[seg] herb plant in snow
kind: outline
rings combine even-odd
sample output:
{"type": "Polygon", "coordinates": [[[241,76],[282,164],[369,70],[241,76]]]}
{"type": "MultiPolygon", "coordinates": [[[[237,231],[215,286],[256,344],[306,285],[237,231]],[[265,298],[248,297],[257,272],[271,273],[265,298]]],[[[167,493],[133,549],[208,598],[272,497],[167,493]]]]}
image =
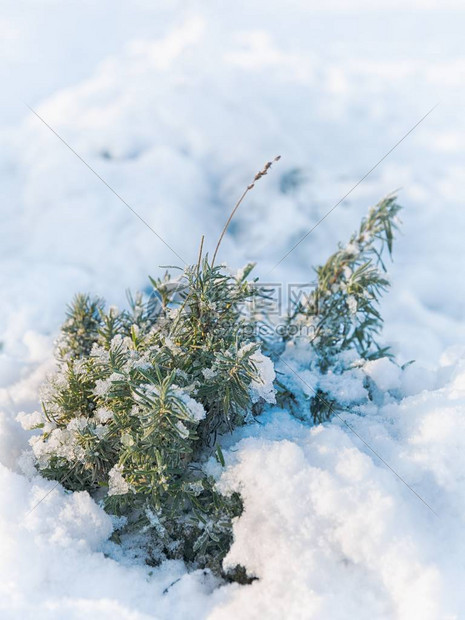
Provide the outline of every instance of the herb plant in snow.
{"type": "MultiPolygon", "coordinates": [[[[361,361],[392,357],[388,347],[382,346],[376,341],[384,323],[378,309],[378,303],[381,295],[390,286],[385,274],[386,269],[383,259],[384,249],[391,257],[394,232],[397,228],[397,215],[400,209],[394,196],[389,196],[368,212],[368,216],[362,220],[358,231],[354,233],[347,245],[340,244],[338,250],[321,266],[316,269],[317,279],[315,288],[305,300],[296,304],[287,319],[288,325],[296,327],[294,343],[303,340],[304,346],[310,343],[312,351],[309,360],[309,366],[324,374],[330,371],[339,374],[361,361]]],[[[313,422],[321,422],[329,418],[338,405],[330,395],[319,389],[309,404],[313,422]]],[[[295,396],[285,388],[281,394],[291,407],[295,396]]],[[[302,418],[302,410],[297,414],[302,418]]]]}
{"type": "MultiPolygon", "coordinates": [[[[127,517],[123,532],[135,530],[145,532],[150,560],[156,563],[166,557],[179,558],[221,571],[221,562],[231,542],[232,519],[242,513],[240,496],[220,494],[204,465],[212,456],[224,465],[220,444],[222,435],[258,416],[265,405],[275,403],[274,364],[261,350],[270,351],[276,363],[293,342],[276,336],[272,342],[260,343],[258,321],[246,304],[258,290],[247,281],[252,264],[236,278],[205,258],[183,270],[176,280],[166,274],[162,279],[152,280],[153,292],[147,299],[140,295],[130,301],[130,310],[105,309],[104,301],[79,294],[70,308],[56,350],[58,369],[44,389],[41,434],[31,439],[37,467],[44,476],[58,480],[70,490],[87,490],[102,501],[109,512],[127,517]]],[[[352,351],[364,361],[390,355],[388,350],[377,344],[376,337],[383,323],[376,306],[380,295],[387,287],[381,254],[385,245],[391,253],[395,218],[399,208],[391,196],[372,209],[346,247],[341,246],[317,272],[317,285],[305,303],[299,303],[287,318],[288,325],[311,326],[311,335],[294,337],[297,342],[305,338],[309,363],[321,374],[341,370],[341,352],[352,351]]],[[[328,396],[321,392],[308,403],[315,421],[329,418],[328,396]]],[[[277,383],[280,403],[302,402],[293,392],[293,383],[284,376],[277,383]]],[[[260,321],[272,322],[265,316],[260,321]]]]}

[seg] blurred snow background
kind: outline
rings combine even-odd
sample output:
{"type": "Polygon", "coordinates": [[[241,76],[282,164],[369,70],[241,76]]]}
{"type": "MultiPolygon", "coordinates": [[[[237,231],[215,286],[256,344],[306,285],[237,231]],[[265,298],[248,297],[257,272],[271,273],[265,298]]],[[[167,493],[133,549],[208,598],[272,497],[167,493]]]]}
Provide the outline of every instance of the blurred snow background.
{"type": "Polygon", "coordinates": [[[465,608],[456,591],[464,570],[461,535],[465,519],[463,486],[464,416],[465,291],[463,237],[465,226],[465,51],[463,44],[465,13],[460,2],[235,1],[118,2],[2,0],[0,78],[4,87],[0,108],[2,202],[0,236],[0,391],[1,535],[2,617],[119,617],[126,618],[202,617],[381,618],[460,618],[465,608]],[[231,452],[230,479],[243,486],[247,512],[238,522],[233,556],[263,577],[251,587],[228,586],[218,590],[205,574],[186,575],[179,565],[164,566],[149,575],[146,568],[102,556],[111,524],[94,503],[55,491],[29,516],[26,511],[53,485],[38,478],[30,482],[18,475],[17,459],[28,438],[15,419],[18,412],[36,409],[40,382],[51,367],[51,346],[68,302],[77,290],[100,293],[112,303],[124,304],[126,288],[143,288],[160,265],[181,263],[27,108],[29,104],[188,262],[194,260],[202,233],[212,249],[232,205],[258,169],[278,153],[283,158],[246,199],[223,245],[221,257],[235,267],[256,259],[262,279],[285,284],[311,280],[312,268],[348,236],[371,204],[398,187],[403,224],[390,269],[392,289],[383,304],[386,337],[401,361],[417,359],[400,385],[407,399],[351,424],[435,506],[439,521],[354,438],[336,424],[310,431],[283,415],[270,416],[266,438],[244,437],[239,454],[231,452]],[[338,208],[271,274],[269,269],[436,104],[440,104],[338,208]],[[182,580],[163,596],[164,588],[183,574],[182,580]]]}

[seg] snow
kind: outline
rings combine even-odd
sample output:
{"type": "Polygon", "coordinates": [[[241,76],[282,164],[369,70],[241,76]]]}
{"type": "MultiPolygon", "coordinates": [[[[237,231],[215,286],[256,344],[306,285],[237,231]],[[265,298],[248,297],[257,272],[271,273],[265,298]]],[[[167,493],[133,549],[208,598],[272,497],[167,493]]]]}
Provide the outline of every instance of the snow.
{"type": "Polygon", "coordinates": [[[169,561],[157,570],[112,559],[103,554],[112,552],[112,546],[106,541],[113,528],[110,517],[91,500],[87,493],[66,494],[53,483],[37,477],[30,481],[0,466],[0,488],[1,500],[0,533],[2,544],[0,559],[1,594],[0,611],[1,618],[78,619],[84,616],[107,619],[118,617],[125,620],[178,617],[193,619],[208,611],[212,604],[209,595],[213,585],[201,571],[187,576],[181,564],[169,561]],[[180,580],[163,595],[163,591],[180,578],[180,580]],[[34,508],[47,492],[47,499],[34,508]]]}
{"type": "Polygon", "coordinates": [[[376,384],[382,391],[387,391],[399,388],[400,387],[401,371],[399,367],[386,358],[381,358],[381,359],[369,361],[364,366],[364,371],[376,384]]]}
{"type": "Polygon", "coordinates": [[[262,399],[268,403],[276,403],[275,389],[273,383],[276,377],[274,366],[272,360],[259,351],[257,351],[250,356],[250,359],[256,367],[258,375],[258,380],[253,379],[250,387],[252,395],[252,401],[256,402],[262,399]]]}
{"type": "Polygon", "coordinates": [[[123,495],[129,492],[130,488],[128,483],[124,478],[122,471],[120,467],[116,465],[110,470],[109,475],[109,486],[108,495],[123,495]]]}
{"type": "Polygon", "coordinates": [[[184,389],[173,386],[173,391],[176,396],[181,400],[187,409],[187,413],[190,419],[195,422],[198,422],[205,418],[206,412],[202,404],[190,396],[184,389]]]}
{"type": "Polygon", "coordinates": [[[226,560],[230,565],[241,563],[261,578],[226,599],[214,613],[213,618],[245,617],[390,618],[458,618],[464,602],[458,580],[461,572],[457,567],[464,550],[460,530],[463,526],[463,424],[465,409],[465,373],[463,369],[451,383],[438,390],[426,392],[386,406],[370,421],[355,415],[345,417],[351,427],[378,452],[431,507],[426,506],[400,481],[340,422],[309,429],[283,411],[276,411],[267,418],[265,433],[260,429],[241,431],[244,436],[228,455],[228,468],[222,479],[223,488],[238,489],[245,501],[245,511],[235,524],[235,541],[226,560]]]}
{"type": "MultiPolygon", "coordinates": [[[[464,185],[463,7],[458,1],[417,0],[413,2],[317,1],[238,0],[220,8],[216,2],[76,2],[4,0],[0,28],[2,47],[0,78],[7,89],[0,106],[2,204],[0,238],[0,576],[0,617],[5,618],[252,618],[459,618],[464,616],[463,579],[465,372],[464,185]],[[24,453],[33,434],[20,426],[39,423],[39,388],[53,368],[52,345],[67,304],[78,290],[95,293],[124,308],[126,289],[144,288],[147,274],[159,276],[158,266],[195,261],[202,233],[211,252],[233,204],[264,163],[279,154],[283,157],[248,195],[223,242],[218,262],[227,261],[232,270],[253,261],[263,282],[306,283],[313,277],[311,268],[349,238],[368,206],[399,186],[403,225],[388,268],[392,288],[382,305],[386,338],[401,363],[417,360],[402,371],[387,361],[371,362],[340,377],[328,374],[324,385],[344,403],[357,402],[358,412],[313,429],[278,409],[224,441],[225,469],[214,465],[224,488],[241,490],[245,511],[236,522],[228,564],[241,563],[260,578],[249,586],[223,585],[201,571],[190,573],[177,561],[151,569],[109,540],[113,522],[86,493],[71,494],[36,475],[24,453]],[[276,262],[310,229],[439,101],[438,107],[275,269],[276,262]],[[177,257],[22,104],[27,103],[176,251],[177,257]],[[382,395],[371,407],[363,406],[367,375],[382,395]],[[405,482],[400,481],[349,428],[353,429],[405,482]]],[[[299,388],[310,393],[318,378],[303,367],[305,352],[296,348],[286,360],[307,382],[299,388]]],[[[271,369],[264,360],[261,396],[272,402],[271,369]]],[[[193,416],[203,415],[193,400],[193,416]]]]}

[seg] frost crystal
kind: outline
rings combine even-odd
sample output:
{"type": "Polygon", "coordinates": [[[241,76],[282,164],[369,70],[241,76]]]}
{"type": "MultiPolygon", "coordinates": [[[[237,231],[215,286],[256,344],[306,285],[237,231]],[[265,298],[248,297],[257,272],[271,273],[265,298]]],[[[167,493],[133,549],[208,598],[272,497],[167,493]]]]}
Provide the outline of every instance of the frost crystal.
{"type": "Polygon", "coordinates": [[[189,436],[189,431],[185,425],[180,421],[178,421],[176,425],[180,435],[183,439],[187,439],[189,436]]]}
{"type": "Polygon", "coordinates": [[[108,379],[98,379],[95,383],[95,387],[93,391],[93,393],[97,396],[101,397],[106,395],[109,390],[111,386],[111,381],[108,379]]]}
{"type": "Polygon", "coordinates": [[[272,360],[268,357],[264,356],[260,351],[256,351],[250,358],[254,363],[256,365],[260,380],[259,381],[253,380],[251,383],[252,402],[256,402],[261,398],[267,402],[272,404],[276,403],[275,389],[273,383],[276,376],[272,360]]]}
{"type": "Polygon", "coordinates": [[[77,442],[77,434],[74,429],[54,429],[45,441],[42,437],[32,437],[29,441],[38,462],[41,467],[47,467],[50,461],[51,457],[59,457],[71,462],[76,461],[84,462],[85,456],[85,451],[77,442]]]}
{"type": "Polygon", "coordinates": [[[353,241],[348,244],[347,245],[345,249],[348,254],[355,256],[359,254],[360,250],[359,245],[354,241],[353,241]]]}
{"type": "Polygon", "coordinates": [[[20,412],[16,417],[17,420],[25,430],[31,430],[38,427],[45,423],[46,419],[42,412],[36,411],[35,412],[28,414],[24,412],[20,412]]]}
{"type": "Polygon", "coordinates": [[[197,401],[190,396],[185,391],[180,388],[176,388],[175,391],[176,396],[181,400],[186,407],[193,421],[199,421],[203,420],[206,416],[206,412],[202,404],[197,401]]]}
{"type": "Polygon", "coordinates": [[[113,417],[113,412],[103,407],[101,407],[96,410],[95,415],[96,420],[97,420],[101,423],[105,423],[112,419],[113,417]]]}
{"type": "Polygon", "coordinates": [[[205,379],[209,380],[214,378],[215,377],[217,373],[214,369],[210,368],[204,368],[203,370],[202,368],[202,373],[205,379]]]}
{"type": "Polygon", "coordinates": [[[100,379],[96,380],[95,385],[93,392],[96,396],[102,397],[106,396],[114,382],[122,379],[123,375],[120,373],[113,373],[106,379],[100,379]]]}
{"type": "Polygon", "coordinates": [[[129,485],[122,475],[122,469],[120,465],[115,465],[109,472],[109,487],[108,494],[109,496],[118,495],[123,495],[129,493],[129,485]]]}
{"type": "Polygon", "coordinates": [[[355,314],[357,311],[357,302],[355,297],[351,295],[350,294],[347,298],[347,303],[351,314],[355,314]]]}

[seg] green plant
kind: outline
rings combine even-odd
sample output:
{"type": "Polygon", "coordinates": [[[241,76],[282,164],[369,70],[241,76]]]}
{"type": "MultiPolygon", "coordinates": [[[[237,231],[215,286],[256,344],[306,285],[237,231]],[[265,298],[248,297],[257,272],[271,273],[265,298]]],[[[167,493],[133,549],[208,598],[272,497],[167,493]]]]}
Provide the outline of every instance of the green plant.
{"type": "Polygon", "coordinates": [[[252,319],[244,313],[243,306],[253,293],[246,279],[252,265],[243,271],[240,279],[227,274],[221,267],[213,267],[205,257],[197,266],[186,268],[175,281],[167,274],[160,280],[151,280],[154,292],[145,302],[141,296],[130,300],[130,309],[121,312],[113,307],[106,311],[101,300],[78,294],[69,310],[57,347],[58,370],[43,392],[43,410],[46,418],[41,435],[35,439],[34,448],[38,467],[46,477],[62,480],[68,489],[106,490],[105,505],[110,512],[127,516],[130,524],[154,528],[158,538],[157,557],[180,557],[206,565],[218,563],[228,547],[232,518],[241,512],[239,496],[226,497],[216,492],[213,479],[204,472],[204,461],[213,454],[222,459],[216,436],[242,424],[254,405],[274,398],[271,387],[264,394],[264,374],[272,369],[271,361],[260,353],[259,344],[247,339],[252,319]]]}
{"type": "MultiPolygon", "coordinates": [[[[242,507],[239,495],[225,496],[218,491],[205,463],[212,457],[224,465],[220,436],[260,414],[264,404],[275,402],[273,362],[263,354],[257,325],[268,317],[257,317],[248,305],[258,290],[247,279],[254,265],[248,265],[239,276],[233,276],[201,254],[197,263],[180,271],[176,279],[166,272],[161,279],[151,279],[152,291],[149,296],[129,297],[129,309],[120,311],[86,295],[77,295],[70,307],[57,346],[58,370],[43,389],[43,420],[38,426],[43,431],[31,440],[38,468],[44,476],[61,481],[69,490],[87,490],[103,501],[107,511],[127,518],[121,533],[135,528],[151,535],[149,562],[157,562],[166,557],[179,558],[221,571],[221,562],[231,542],[232,519],[240,514],[242,507]]],[[[372,209],[346,247],[341,246],[318,270],[315,288],[307,299],[298,303],[287,318],[287,324],[312,326],[311,337],[295,336],[308,346],[310,363],[320,374],[343,371],[340,354],[351,349],[364,361],[391,354],[375,340],[383,323],[377,307],[380,294],[388,287],[381,255],[385,246],[391,254],[398,205],[391,196],[372,209]]],[[[336,403],[330,395],[318,387],[310,405],[315,423],[329,418],[336,403]]],[[[301,405],[299,397],[285,377],[278,382],[281,401],[301,405]]],[[[283,351],[286,339],[275,336],[275,351],[283,351]]],[[[266,174],[271,162],[255,179],[266,174]]]]}
{"type": "MultiPolygon", "coordinates": [[[[380,345],[377,339],[384,323],[378,307],[380,298],[389,286],[383,256],[384,249],[391,257],[394,233],[398,225],[397,215],[400,209],[395,196],[388,196],[371,209],[366,218],[362,219],[359,229],[350,239],[347,245],[340,245],[337,251],[329,257],[325,264],[316,268],[317,280],[313,290],[304,300],[299,300],[287,320],[289,324],[298,326],[296,340],[302,338],[311,345],[312,356],[311,364],[324,374],[329,371],[341,373],[348,368],[342,353],[350,351],[355,352],[357,360],[372,360],[384,357],[393,358],[388,347],[380,345]]],[[[313,419],[317,423],[329,419],[337,404],[332,397],[319,388],[311,401],[310,407],[313,419]]]]}

